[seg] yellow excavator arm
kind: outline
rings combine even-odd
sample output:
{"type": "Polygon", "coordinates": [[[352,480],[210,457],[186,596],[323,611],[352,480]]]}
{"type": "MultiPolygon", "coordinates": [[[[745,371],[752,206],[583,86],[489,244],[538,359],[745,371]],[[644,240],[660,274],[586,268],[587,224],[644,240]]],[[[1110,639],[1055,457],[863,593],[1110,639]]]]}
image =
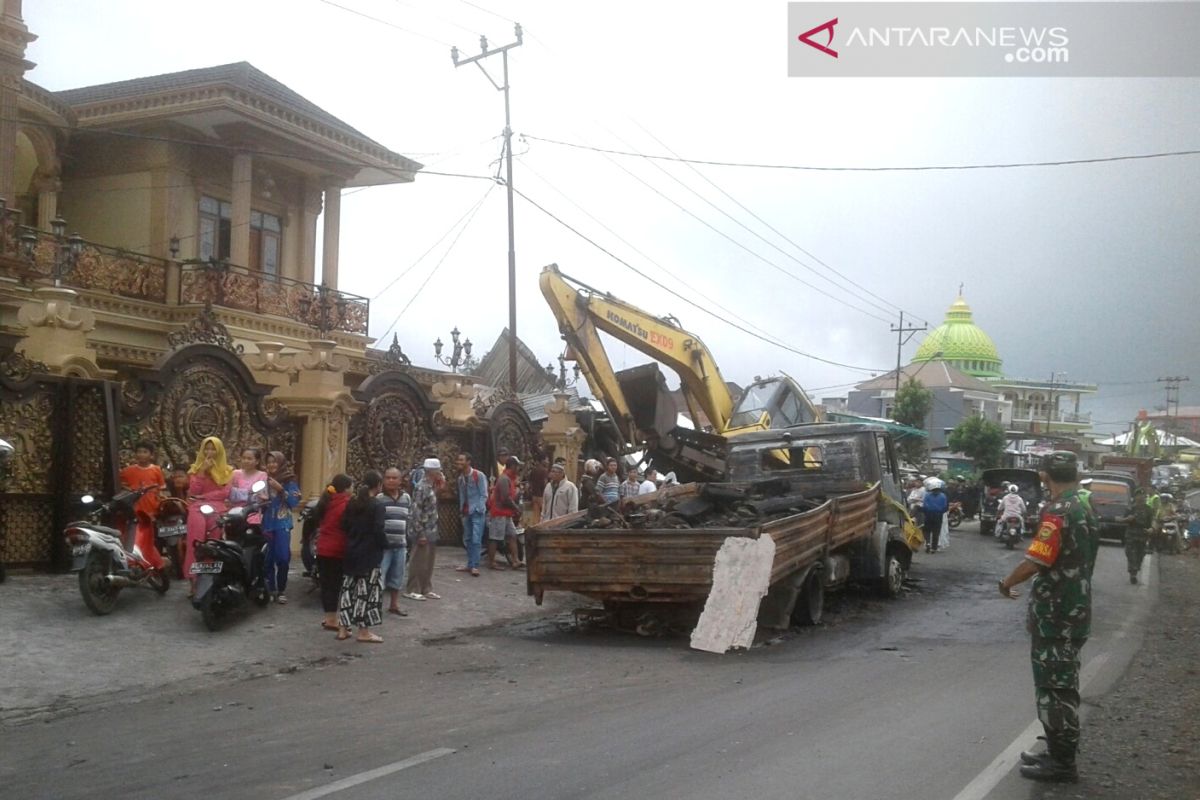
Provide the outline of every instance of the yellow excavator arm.
{"type": "Polygon", "coordinates": [[[702,411],[719,434],[727,429],[733,413],[734,401],[711,354],[698,337],[683,330],[672,320],[654,317],[635,306],[581,284],[577,290],[553,264],[544,269],[540,278],[540,288],[559,323],[560,330],[588,383],[617,420],[623,435],[636,443],[637,437],[632,425],[633,415],[598,335],[602,331],[661,362],[680,376],[684,396],[692,412],[702,411]]]}

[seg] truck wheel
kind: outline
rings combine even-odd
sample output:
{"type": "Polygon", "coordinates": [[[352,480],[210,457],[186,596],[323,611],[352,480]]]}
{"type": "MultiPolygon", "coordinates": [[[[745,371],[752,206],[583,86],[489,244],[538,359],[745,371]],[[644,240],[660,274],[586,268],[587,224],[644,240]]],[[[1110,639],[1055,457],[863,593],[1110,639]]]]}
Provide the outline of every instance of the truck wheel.
{"type": "Polygon", "coordinates": [[[819,624],[822,618],[824,597],[824,589],[819,574],[814,571],[808,576],[796,600],[792,616],[793,622],[801,626],[814,626],[819,624]]]}
{"type": "Polygon", "coordinates": [[[894,547],[889,547],[885,561],[885,573],[879,580],[880,593],[890,599],[898,597],[902,591],[905,567],[899,555],[894,547]]]}

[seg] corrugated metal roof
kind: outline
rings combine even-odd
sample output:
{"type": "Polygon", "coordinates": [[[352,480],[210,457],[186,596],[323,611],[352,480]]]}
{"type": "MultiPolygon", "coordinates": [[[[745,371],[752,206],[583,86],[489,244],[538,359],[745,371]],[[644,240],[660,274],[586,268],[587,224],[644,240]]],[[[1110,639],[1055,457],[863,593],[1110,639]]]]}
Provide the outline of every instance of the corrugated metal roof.
{"type": "MultiPolygon", "coordinates": [[[[532,393],[519,395],[518,399],[532,422],[537,423],[547,419],[548,415],[545,409],[546,405],[554,401],[556,392],[547,392],[543,393],[532,393]]],[[[573,411],[586,408],[590,408],[590,404],[585,400],[581,398],[574,387],[566,389],[568,409],[573,411]]]]}
{"type": "MultiPolygon", "coordinates": [[[[518,396],[553,393],[556,384],[546,375],[544,366],[540,365],[537,356],[517,337],[517,383],[516,392],[518,396]]],[[[487,353],[473,372],[480,378],[480,382],[492,386],[507,386],[509,382],[509,351],[508,344],[510,337],[506,326],[501,333],[493,346],[487,353]]]]}

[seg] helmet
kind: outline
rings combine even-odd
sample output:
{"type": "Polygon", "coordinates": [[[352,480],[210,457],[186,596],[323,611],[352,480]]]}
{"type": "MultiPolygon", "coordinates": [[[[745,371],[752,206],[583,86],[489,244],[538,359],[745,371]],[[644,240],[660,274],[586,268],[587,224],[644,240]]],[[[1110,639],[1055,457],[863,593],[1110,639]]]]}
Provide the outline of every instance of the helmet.
{"type": "Polygon", "coordinates": [[[1164,501],[1173,501],[1173,495],[1169,493],[1161,493],[1160,498],[1164,501]]]}
{"type": "Polygon", "coordinates": [[[1010,494],[1016,494],[1018,491],[1018,487],[1014,484],[1009,484],[1007,491],[1010,494]]]}
{"type": "Polygon", "coordinates": [[[1039,465],[1039,470],[1048,473],[1052,479],[1063,482],[1075,481],[1078,474],[1078,467],[1076,455],[1069,451],[1054,451],[1043,456],[1039,465]]]}

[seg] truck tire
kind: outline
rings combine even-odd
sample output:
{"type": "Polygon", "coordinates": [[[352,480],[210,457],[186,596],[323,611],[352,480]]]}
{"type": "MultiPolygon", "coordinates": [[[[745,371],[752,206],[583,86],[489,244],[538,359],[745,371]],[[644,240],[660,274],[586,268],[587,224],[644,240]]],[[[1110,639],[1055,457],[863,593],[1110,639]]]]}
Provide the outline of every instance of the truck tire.
{"type": "Polygon", "coordinates": [[[793,622],[800,626],[814,626],[820,624],[823,612],[824,588],[819,573],[814,570],[807,578],[796,600],[792,615],[793,622]]]}
{"type": "Polygon", "coordinates": [[[896,545],[892,544],[888,547],[884,563],[884,573],[879,579],[879,589],[882,596],[891,599],[898,597],[902,592],[904,576],[906,571],[904,561],[896,545]]]}

